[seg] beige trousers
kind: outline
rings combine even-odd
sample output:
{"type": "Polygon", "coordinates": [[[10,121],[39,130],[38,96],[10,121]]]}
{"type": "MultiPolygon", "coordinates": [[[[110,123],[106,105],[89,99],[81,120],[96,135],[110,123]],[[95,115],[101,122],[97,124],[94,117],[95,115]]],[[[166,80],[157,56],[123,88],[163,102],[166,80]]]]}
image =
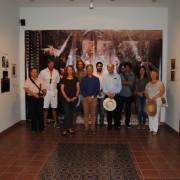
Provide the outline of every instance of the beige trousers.
{"type": "Polygon", "coordinates": [[[89,97],[85,97],[83,98],[83,102],[84,118],[84,124],[85,130],[88,130],[89,128],[89,123],[91,120],[91,129],[94,131],[95,130],[96,116],[97,99],[96,97],[93,98],[89,97]]]}

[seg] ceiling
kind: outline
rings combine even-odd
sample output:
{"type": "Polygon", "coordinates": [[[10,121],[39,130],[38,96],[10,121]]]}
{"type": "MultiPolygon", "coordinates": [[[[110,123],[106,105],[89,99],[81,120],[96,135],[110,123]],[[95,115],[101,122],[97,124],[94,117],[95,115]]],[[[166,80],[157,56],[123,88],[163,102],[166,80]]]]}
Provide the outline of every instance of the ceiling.
{"type": "MultiPolygon", "coordinates": [[[[124,6],[130,7],[128,6],[137,7],[135,6],[142,7],[167,7],[170,2],[171,4],[173,0],[93,0],[94,7],[126,7],[124,6]]],[[[90,3],[91,0],[16,0],[20,7],[58,7],[56,6],[63,7],[88,7],[90,3]]],[[[13,1],[15,0],[11,0],[13,1]]]]}

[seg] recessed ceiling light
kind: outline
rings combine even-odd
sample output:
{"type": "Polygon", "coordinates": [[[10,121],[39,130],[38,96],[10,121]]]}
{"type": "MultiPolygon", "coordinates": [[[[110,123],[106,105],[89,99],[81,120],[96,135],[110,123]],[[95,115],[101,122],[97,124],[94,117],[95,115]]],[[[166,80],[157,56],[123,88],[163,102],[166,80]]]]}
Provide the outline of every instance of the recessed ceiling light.
{"type": "Polygon", "coordinates": [[[93,0],[90,0],[89,10],[90,9],[94,9],[94,7],[93,0]]]}

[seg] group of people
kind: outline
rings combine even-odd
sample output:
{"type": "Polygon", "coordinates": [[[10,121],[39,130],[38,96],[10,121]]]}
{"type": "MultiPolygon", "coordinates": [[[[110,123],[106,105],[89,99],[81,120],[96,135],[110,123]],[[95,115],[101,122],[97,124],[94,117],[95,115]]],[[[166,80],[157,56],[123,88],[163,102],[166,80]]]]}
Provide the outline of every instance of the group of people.
{"type": "Polygon", "coordinates": [[[158,78],[158,73],[155,69],[150,72],[150,78],[148,77],[144,66],[139,67],[138,75],[134,74],[131,63],[127,62],[122,66],[120,73],[117,73],[113,64],[108,64],[107,67],[103,67],[103,62],[97,62],[95,68],[94,68],[92,64],[85,65],[82,59],[76,61],[76,72],[72,65],[68,65],[65,69],[62,77],[60,77],[59,72],[54,67],[54,63],[51,59],[48,63],[47,68],[42,70],[38,75],[37,69],[33,68],[30,73],[30,77],[26,80],[24,88],[29,98],[31,121],[31,127],[33,132],[42,132],[47,125],[48,115],[48,110],[51,106],[52,112],[52,117],[55,123],[54,125],[56,128],[57,122],[58,92],[59,89],[61,96],[60,100],[63,108],[64,117],[63,126],[64,129],[61,135],[65,136],[69,133],[74,135],[75,131],[74,126],[76,121],[77,115],[79,112],[83,114],[84,126],[84,131],[87,133],[91,132],[95,135],[96,131],[96,125],[104,126],[105,114],[108,123],[107,127],[109,131],[113,128],[117,131],[121,125],[122,115],[123,111],[125,115],[125,126],[128,128],[132,127],[130,123],[132,110],[131,106],[132,102],[135,102],[135,106],[137,110],[138,123],[138,129],[144,129],[147,117],[149,120],[149,131],[156,135],[158,131],[159,123],[160,108],[162,104],[161,99],[165,92],[165,88],[162,82],[158,78]],[[157,109],[156,114],[153,116],[145,112],[145,105],[147,101],[155,102],[157,109]],[[115,100],[116,106],[114,110],[110,111],[103,108],[103,101],[107,98],[115,100]],[[107,68],[107,73],[103,73],[105,68],[107,68]]]}

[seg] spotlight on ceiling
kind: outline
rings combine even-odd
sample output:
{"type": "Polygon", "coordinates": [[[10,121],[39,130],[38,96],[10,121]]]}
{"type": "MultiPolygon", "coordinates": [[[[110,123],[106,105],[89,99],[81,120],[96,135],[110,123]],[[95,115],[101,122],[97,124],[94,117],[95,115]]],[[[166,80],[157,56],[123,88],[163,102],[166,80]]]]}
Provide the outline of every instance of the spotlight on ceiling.
{"type": "Polygon", "coordinates": [[[94,9],[94,7],[93,0],[90,0],[89,10],[90,9],[94,9]]]}

